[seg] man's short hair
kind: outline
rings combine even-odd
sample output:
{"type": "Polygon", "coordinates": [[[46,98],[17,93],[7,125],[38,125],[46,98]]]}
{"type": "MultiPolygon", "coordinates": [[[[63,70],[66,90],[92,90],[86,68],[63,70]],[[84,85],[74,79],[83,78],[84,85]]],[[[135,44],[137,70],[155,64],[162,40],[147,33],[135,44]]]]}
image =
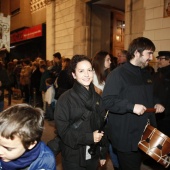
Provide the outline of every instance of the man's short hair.
{"type": "Polygon", "coordinates": [[[47,68],[48,67],[44,64],[43,64],[38,67],[41,69],[46,70],[47,68]]]}
{"type": "Polygon", "coordinates": [[[16,135],[17,136],[20,138],[22,143],[26,150],[28,147],[36,141],[38,142],[42,139],[41,138],[43,132],[44,120],[44,111],[39,108],[33,108],[32,106],[22,103],[24,104],[18,104],[10,107],[0,113],[0,135],[5,138],[13,140],[11,139],[14,139],[16,135]]]}
{"type": "Polygon", "coordinates": [[[53,54],[54,57],[59,59],[60,61],[61,57],[61,54],[58,52],[57,52],[53,54]]]}
{"type": "Polygon", "coordinates": [[[143,51],[146,50],[150,50],[155,51],[155,46],[151,40],[147,38],[143,37],[139,37],[135,39],[130,43],[128,50],[128,54],[127,59],[130,60],[133,58],[134,58],[134,54],[136,50],[142,55],[143,51]]]}

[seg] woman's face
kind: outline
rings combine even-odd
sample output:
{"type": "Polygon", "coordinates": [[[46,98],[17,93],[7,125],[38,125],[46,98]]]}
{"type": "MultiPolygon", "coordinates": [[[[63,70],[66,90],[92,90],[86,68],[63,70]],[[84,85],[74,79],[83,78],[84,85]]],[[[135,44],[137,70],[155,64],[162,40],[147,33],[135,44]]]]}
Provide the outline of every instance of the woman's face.
{"type": "Polygon", "coordinates": [[[91,82],[92,82],[93,78],[93,73],[92,66],[90,62],[86,60],[85,60],[83,61],[82,61],[78,63],[77,64],[76,68],[75,69],[75,73],[72,72],[73,78],[75,79],[82,85],[88,89],[91,82]]]}
{"type": "Polygon", "coordinates": [[[106,69],[110,68],[111,60],[109,53],[107,56],[106,54],[104,65],[105,70],[106,69]]]}

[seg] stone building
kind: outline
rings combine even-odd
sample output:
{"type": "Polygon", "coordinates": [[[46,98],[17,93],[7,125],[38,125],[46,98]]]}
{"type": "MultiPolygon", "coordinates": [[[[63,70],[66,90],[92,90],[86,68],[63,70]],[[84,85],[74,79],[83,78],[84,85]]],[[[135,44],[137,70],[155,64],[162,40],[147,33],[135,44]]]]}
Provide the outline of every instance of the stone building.
{"type": "MultiPolygon", "coordinates": [[[[40,36],[14,43],[15,44],[22,47],[25,44],[33,43],[38,38],[37,43],[41,44],[41,48],[37,46],[46,59],[52,59],[53,52],[59,51],[63,56],[71,58],[75,54],[84,54],[93,57],[98,50],[106,50],[116,56],[117,56],[120,49],[127,49],[131,40],[139,36],[144,36],[150,38],[155,43],[156,47],[155,57],[158,51],[163,50],[170,50],[169,46],[170,42],[170,18],[166,13],[165,9],[169,0],[29,0],[31,1],[25,0],[1,0],[1,12],[7,14],[11,14],[11,35],[21,30],[39,25],[45,25],[45,31],[40,36]]],[[[11,54],[12,52],[14,49],[11,49],[11,54]]]]}

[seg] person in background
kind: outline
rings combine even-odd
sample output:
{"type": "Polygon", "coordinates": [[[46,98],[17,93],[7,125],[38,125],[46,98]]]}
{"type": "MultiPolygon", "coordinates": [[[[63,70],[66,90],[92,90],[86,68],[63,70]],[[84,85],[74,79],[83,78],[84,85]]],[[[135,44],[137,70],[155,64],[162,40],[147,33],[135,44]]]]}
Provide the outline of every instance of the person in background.
{"type": "Polygon", "coordinates": [[[54,98],[55,94],[55,90],[53,84],[54,83],[52,78],[48,78],[45,80],[47,91],[46,89],[45,95],[45,99],[44,99],[46,103],[46,109],[45,118],[46,118],[50,121],[54,120],[54,110],[56,102],[56,100],[54,98]]]}
{"type": "Polygon", "coordinates": [[[127,50],[121,50],[119,55],[118,56],[118,61],[117,59],[118,65],[121,65],[127,62],[127,57],[128,53],[127,50]]]}
{"type": "Polygon", "coordinates": [[[16,83],[14,71],[15,65],[13,62],[9,62],[7,65],[7,72],[9,80],[10,84],[9,82],[8,91],[8,106],[12,105],[11,104],[11,99],[13,92],[12,90],[14,89],[16,83]]]}
{"type": "Polygon", "coordinates": [[[100,127],[103,125],[104,120],[105,110],[103,109],[100,96],[95,92],[94,86],[92,82],[93,78],[93,71],[91,62],[89,58],[83,55],[75,55],[71,60],[70,66],[72,75],[75,80],[73,87],[62,94],[58,100],[56,105],[54,117],[58,133],[61,139],[61,149],[63,169],[66,170],[96,170],[100,159],[100,165],[103,166],[106,161],[107,148],[106,143],[104,132],[99,132],[100,127]],[[88,150],[92,144],[96,144],[96,152],[94,155],[89,154],[88,150]],[[104,145],[97,145],[101,141],[104,145]]]}
{"type": "Polygon", "coordinates": [[[119,59],[111,54],[109,54],[111,59],[110,70],[111,71],[117,67],[117,60],[119,59]]]}
{"type": "Polygon", "coordinates": [[[154,76],[153,80],[154,84],[154,94],[160,98],[161,102],[161,103],[165,108],[165,112],[164,110],[163,114],[156,115],[158,125],[158,129],[165,134],[170,137],[170,51],[159,51],[158,54],[157,58],[158,64],[158,71],[154,76]]]}
{"type": "Polygon", "coordinates": [[[10,83],[7,72],[3,65],[3,63],[4,62],[0,61],[0,113],[4,108],[4,90],[8,88],[10,83]]]}
{"type": "Polygon", "coordinates": [[[140,170],[141,162],[141,154],[138,148],[138,144],[140,140],[143,133],[145,127],[149,121],[151,126],[156,127],[156,119],[154,113],[147,112],[147,108],[156,108],[156,113],[160,113],[164,111],[164,108],[159,102],[153,95],[153,85],[151,75],[144,69],[153,58],[153,54],[155,50],[155,46],[151,40],[147,38],[143,37],[138,37],[131,42],[129,46],[128,53],[128,62],[119,67],[115,69],[108,75],[102,96],[104,106],[106,110],[109,110],[108,125],[107,133],[116,152],[118,156],[119,164],[121,170],[140,170]]]}
{"type": "Polygon", "coordinates": [[[20,73],[20,83],[22,87],[24,95],[25,95],[24,98],[25,96],[24,102],[29,103],[30,101],[30,82],[31,72],[31,68],[30,63],[31,65],[30,59],[24,59],[22,63],[23,65],[22,69],[20,73]]]}
{"type": "Polygon", "coordinates": [[[56,161],[52,152],[46,145],[46,144],[41,141],[41,137],[43,132],[44,127],[44,122],[43,111],[38,108],[33,108],[32,106],[25,104],[16,104],[18,105],[11,106],[7,109],[0,113],[0,169],[5,170],[16,170],[20,169],[34,170],[38,170],[42,169],[47,170],[56,170],[56,161]]]}
{"type": "MultiPolygon", "coordinates": [[[[109,71],[111,63],[111,58],[108,52],[104,51],[99,51],[101,52],[96,53],[95,57],[93,59],[92,63],[94,71],[94,74],[93,83],[95,87],[96,92],[100,95],[102,94],[105,84],[105,82],[106,78],[109,73],[109,71]],[[107,75],[106,73],[107,70],[107,75]]],[[[109,148],[110,157],[114,167],[114,169],[117,169],[119,166],[116,154],[113,151],[111,144],[110,143],[109,148]]]]}
{"type": "Polygon", "coordinates": [[[62,69],[58,76],[57,80],[56,78],[57,81],[55,82],[57,85],[56,84],[57,88],[55,96],[55,99],[59,100],[57,99],[66,91],[71,88],[72,88],[74,81],[73,83],[73,79],[72,77],[69,73],[70,60],[69,58],[65,58],[63,59],[62,60],[62,69]]]}
{"type": "Polygon", "coordinates": [[[167,17],[168,16],[170,16],[170,2],[168,2],[168,4],[166,8],[167,17]]]}
{"type": "Polygon", "coordinates": [[[44,65],[40,65],[39,68],[39,69],[41,73],[40,86],[39,91],[41,92],[43,104],[43,109],[45,113],[46,111],[46,105],[45,98],[46,86],[46,82],[45,82],[47,78],[50,78],[50,73],[48,69],[47,71],[47,66],[43,64],[44,65]]]}
{"type": "Polygon", "coordinates": [[[95,91],[99,94],[101,95],[102,94],[105,83],[106,77],[105,70],[106,70],[110,68],[111,60],[109,53],[105,51],[99,51],[94,57],[92,63],[94,71],[93,83],[95,88],[95,91]]]}
{"type": "Polygon", "coordinates": [[[54,80],[55,81],[59,74],[62,68],[62,58],[60,52],[57,52],[53,54],[53,65],[49,71],[50,71],[51,76],[54,80]]]}
{"type": "Polygon", "coordinates": [[[15,87],[16,89],[20,89],[20,74],[22,69],[22,65],[20,60],[18,60],[15,66],[14,70],[15,80],[16,82],[15,87]]]}
{"type": "Polygon", "coordinates": [[[32,63],[32,68],[30,82],[30,91],[31,99],[32,99],[34,104],[36,103],[37,106],[39,104],[40,107],[42,103],[42,97],[41,93],[39,89],[40,88],[41,72],[40,72],[38,63],[35,61],[33,62],[32,63]]]}

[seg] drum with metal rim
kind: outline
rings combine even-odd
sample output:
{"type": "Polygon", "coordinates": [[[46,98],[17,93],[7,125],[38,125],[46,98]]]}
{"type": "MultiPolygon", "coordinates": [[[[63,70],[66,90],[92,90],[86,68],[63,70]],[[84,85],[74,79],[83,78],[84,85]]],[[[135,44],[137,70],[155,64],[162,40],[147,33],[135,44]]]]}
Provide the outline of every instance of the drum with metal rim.
{"type": "Polygon", "coordinates": [[[144,131],[140,141],[138,144],[138,147],[148,155],[161,164],[166,168],[170,165],[170,138],[155,128],[148,124],[147,124],[144,131]]]}

